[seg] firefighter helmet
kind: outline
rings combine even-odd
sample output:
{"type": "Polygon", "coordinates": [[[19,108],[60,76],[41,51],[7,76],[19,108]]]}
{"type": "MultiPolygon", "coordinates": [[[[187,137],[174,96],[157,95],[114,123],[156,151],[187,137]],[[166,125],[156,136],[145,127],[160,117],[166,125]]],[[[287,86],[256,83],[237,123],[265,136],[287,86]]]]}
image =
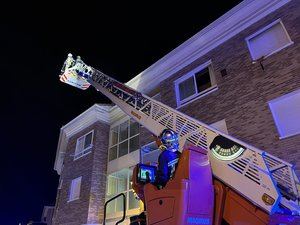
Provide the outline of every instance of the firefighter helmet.
{"type": "Polygon", "coordinates": [[[161,133],[160,137],[163,145],[166,150],[175,151],[177,151],[179,148],[178,134],[171,129],[164,129],[161,133]]]}

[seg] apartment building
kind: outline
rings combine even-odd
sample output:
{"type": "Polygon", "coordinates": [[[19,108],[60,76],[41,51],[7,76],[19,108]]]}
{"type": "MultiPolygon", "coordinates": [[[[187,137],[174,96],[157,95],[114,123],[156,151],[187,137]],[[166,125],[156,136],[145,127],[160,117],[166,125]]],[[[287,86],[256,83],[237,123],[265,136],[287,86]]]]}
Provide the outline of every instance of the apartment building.
{"type": "MultiPolygon", "coordinates": [[[[130,86],[188,115],[285,160],[295,165],[297,174],[300,175],[300,8],[299,0],[245,0],[199,32],[127,83],[130,86]]],[[[53,222],[56,225],[102,224],[104,202],[119,193],[124,193],[126,196],[127,216],[138,214],[142,209],[142,205],[135,197],[130,185],[132,169],[138,162],[155,161],[159,153],[150,133],[126,115],[116,106],[96,104],[61,128],[54,168],[60,176],[53,222]]],[[[123,204],[120,198],[108,205],[107,216],[112,225],[123,214],[123,204]]]]}

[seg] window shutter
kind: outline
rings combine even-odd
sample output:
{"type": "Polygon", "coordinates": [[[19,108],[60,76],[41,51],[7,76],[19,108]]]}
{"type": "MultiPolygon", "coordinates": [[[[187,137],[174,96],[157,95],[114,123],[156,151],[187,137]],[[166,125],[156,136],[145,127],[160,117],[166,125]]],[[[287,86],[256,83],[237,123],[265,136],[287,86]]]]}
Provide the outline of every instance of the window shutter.
{"type": "Polygon", "coordinates": [[[248,40],[248,43],[252,57],[255,60],[261,58],[262,56],[266,56],[272,53],[281,49],[291,42],[291,41],[283,26],[283,24],[279,21],[273,25],[265,30],[259,33],[253,37],[248,40]]]}
{"type": "Polygon", "coordinates": [[[74,186],[74,199],[75,199],[79,198],[80,194],[81,184],[81,177],[79,178],[77,178],[74,183],[75,183],[74,186]]]}
{"type": "Polygon", "coordinates": [[[279,133],[281,138],[282,137],[287,137],[295,135],[300,133],[300,90],[299,90],[283,96],[273,100],[269,102],[269,104],[273,117],[279,133]]]}
{"type": "Polygon", "coordinates": [[[81,177],[75,179],[73,179],[71,183],[70,191],[69,200],[71,201],[79,198],[80,196],[81,181],[81,177]]]}

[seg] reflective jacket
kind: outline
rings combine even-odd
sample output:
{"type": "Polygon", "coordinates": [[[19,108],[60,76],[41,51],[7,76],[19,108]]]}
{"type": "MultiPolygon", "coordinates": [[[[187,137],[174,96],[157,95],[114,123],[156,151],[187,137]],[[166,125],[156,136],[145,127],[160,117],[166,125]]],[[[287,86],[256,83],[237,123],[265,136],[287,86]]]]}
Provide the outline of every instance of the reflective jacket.
{"type": "Polygon", "coordinates": [[[174,175],[175,170],[177,166],[181,153],[178,151],[173,152],[168,150],[164,150],[159,156],[158,161],[158,167],[156,183],[159,185],[165,186],[169,179],[173,177],[174,175]]]}

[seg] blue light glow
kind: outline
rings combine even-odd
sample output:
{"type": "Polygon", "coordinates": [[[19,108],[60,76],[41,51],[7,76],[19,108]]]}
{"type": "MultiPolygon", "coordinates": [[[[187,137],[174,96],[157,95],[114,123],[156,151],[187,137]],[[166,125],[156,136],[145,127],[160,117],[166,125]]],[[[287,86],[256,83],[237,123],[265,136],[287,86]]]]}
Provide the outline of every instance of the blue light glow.
{"type": "Polygon", "coordinates": [[[210,219],[208,218],[202,218],[192,217],[188,217],[187,220],[188,224],[210,224],[210,219]]]}

